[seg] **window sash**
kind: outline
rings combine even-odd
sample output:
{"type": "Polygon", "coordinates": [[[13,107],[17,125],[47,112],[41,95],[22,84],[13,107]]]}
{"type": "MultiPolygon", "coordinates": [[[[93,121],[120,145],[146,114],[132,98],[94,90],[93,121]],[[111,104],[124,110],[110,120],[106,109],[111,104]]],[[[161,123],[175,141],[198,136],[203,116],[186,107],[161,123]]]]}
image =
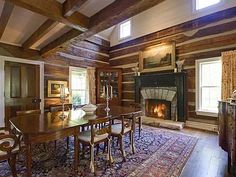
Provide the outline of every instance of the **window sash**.
{"type": "MultiPolygon", "coordinates": [[[[216,108],[212,108],[211,106],[215,104],[215,103],[213,104],[210,99],[216,100],[216,96],[220,98],[221,92],[221,82],[212,82],[208,84],[208,83],[204,85],[202,84],[204,77],[202,80],[202,66],[205,64],[212,64],[216,63],[221,64],[220,59],[221,58],[208,58],[210,59],[196,60],[196,111],[197,115],[212,116],[217,117],[218,110],[216,105],[216,108]],[[210,89],[212,90],[217,89],[215,93],[218,95],[211,94],[208,96],[213,98],[209,98],[208,102],[205,102],[205,104],[203,104],[203,92],[202,90],[205,89],[210,89]],[[207,103],[208,105],[209,107],[206,107],[207,103]],[[218,94],[219,92],[219,96],[218,94]]],[[[219,75],[221,75],[221,67],[219,67],[220,71],[219,75]]],[[[204,97],[206,100],[207,98],[208,97],[204,97]]],[[[208,76],[211,77],[212,75],[208,76]]],[[[206,82],[207,81],[203,82],[206,83],[206,82]]]]}

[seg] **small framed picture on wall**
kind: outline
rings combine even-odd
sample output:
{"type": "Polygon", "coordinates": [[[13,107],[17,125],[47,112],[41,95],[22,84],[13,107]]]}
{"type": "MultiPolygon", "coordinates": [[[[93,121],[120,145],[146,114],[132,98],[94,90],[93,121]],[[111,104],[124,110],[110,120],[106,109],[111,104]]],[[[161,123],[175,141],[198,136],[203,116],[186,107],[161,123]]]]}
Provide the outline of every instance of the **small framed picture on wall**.
{"type": "Polygon", "coordinates": [[[67,88],[67,81],[62,81],[48,80],[48,97],[60,97],[60,89],[63,84],[65,88],[66,86],[67,88]]]}

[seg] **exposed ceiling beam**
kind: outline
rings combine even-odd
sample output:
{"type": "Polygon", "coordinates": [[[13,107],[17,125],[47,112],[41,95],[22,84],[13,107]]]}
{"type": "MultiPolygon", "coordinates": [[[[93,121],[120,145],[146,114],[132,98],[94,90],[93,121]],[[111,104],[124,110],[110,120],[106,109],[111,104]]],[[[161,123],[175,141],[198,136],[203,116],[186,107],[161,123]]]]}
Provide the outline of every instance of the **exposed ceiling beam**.
{"type": "Polygon", "coordinates": [[[80,7],[89,0],[66,0],[63,4],[63,15],[66,16],[70,16],[80,7]]]}
{"type": "Polygon", "coordinates": [[[32,34],[22,45],[23,48],[28,48],[30,47],[40,39],[46,34],[59,23],[53,20],[49,19],[47,20],[32,34]]]}
{"type": "MultiPolygon", "coordinates": [[[[65,43],[65,41],[68,41],[74,38],[82,33],[82,32],[75,29],[73,29],[68,32],[64,34],[52,42],[47,45],[41,49],[40,53],[43,54],[51,50],[52,49],[53,49],[60,46],[61,45],[65,43]]],[[[68,46],[64,45],[63,47],[65,48],[68,46]]]]}
{"type": "Polygon", "coordinates": [[[14,6],[13,4],[7,1],[3,1],[5,2],[4,5],[0,19],[0,38],[1,38],[4,32],[8,22],[13,10],[14,6]]]}
{"type": "MultiPolygon", "coordinates": [[[[67,38],[67,40],[60,39],[60,47],[63,43],[63,46],[67,46],[70,44],[71,40],[79,42],[79,41],[84,40],[96,34],[113,26],[146,10],[166,0],[128,0],[130,1],[124,0],[117,0],[114,2],[106,7],[90,18],[89,29],[83,33],[82,33],[76,37],[71,36],[71,39],[67,38]]],[[[50,44],[43,48],[42,50],[42,54],[54,49],[58,47],[53,41],[54,46],[50,44]]]]}
{"type": "Polygon", "coordinates": [[[38,13],[51,19],[65,24],[73,28],[77,29],[81,31],[85,31],[88,27],[89,22],[89,18],[82,14],[78,12],[73,13],[72,15],[68,17],[64,17],[63,14],[63,5],[55,0],[8,0],[8,1],[13,3],[16,5],[34,12],[37,13],[38,13]]]}

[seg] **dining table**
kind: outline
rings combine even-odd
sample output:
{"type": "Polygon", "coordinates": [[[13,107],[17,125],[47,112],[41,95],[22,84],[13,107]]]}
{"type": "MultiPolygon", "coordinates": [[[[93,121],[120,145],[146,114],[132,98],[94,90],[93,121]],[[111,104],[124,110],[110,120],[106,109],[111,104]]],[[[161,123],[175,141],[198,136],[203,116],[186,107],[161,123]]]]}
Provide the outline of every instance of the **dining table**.
{"type": "Polygon", "coordinates": [[[116,106],[110,106],[110,111],[108,112],[105,111],[105,107],[98,107],[94,113],[87,115],[81,108],[74,110],[65,111],[64,114],[67,116],[64,118],[59,117],[63,112],[53,112],[55,113],[48,112],[40,114],[28,115],[24,115],[11,118],[10,121],[11,125],[22,135],[26,150],[26,160],[27,176],[30,177],[32,174],[32,145],[42,143],[48,142],[61,139],[72,136],[74,137],[74,171],[77,175],[78,167],[78,155],[79,157],[78,150],[78,135],[80,131],[80,127],[85,125],[89,125],[89,120],[103,118],[109,116],[111,120],[118,119],[123,114],[130,114],[128,113],[140,114],[141,110],[137,108],[132,107],[116,106]]]}

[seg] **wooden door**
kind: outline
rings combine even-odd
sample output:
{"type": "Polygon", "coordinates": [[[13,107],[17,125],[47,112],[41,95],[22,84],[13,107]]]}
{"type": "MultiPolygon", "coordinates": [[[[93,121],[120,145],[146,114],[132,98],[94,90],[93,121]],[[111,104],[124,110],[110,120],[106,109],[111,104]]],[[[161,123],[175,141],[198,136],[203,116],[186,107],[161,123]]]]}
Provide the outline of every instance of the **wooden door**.
{"type": "Polygon", "coordinates": [[[16,111],[23,110],[40,109],[40,101],[41,103],[40,96],[40,66],[38,65],[25,64],[21,63],[11,62],[5,62],[5,125],[9,127],[9,119],[12,117],[16,116],[16,111]]]}

